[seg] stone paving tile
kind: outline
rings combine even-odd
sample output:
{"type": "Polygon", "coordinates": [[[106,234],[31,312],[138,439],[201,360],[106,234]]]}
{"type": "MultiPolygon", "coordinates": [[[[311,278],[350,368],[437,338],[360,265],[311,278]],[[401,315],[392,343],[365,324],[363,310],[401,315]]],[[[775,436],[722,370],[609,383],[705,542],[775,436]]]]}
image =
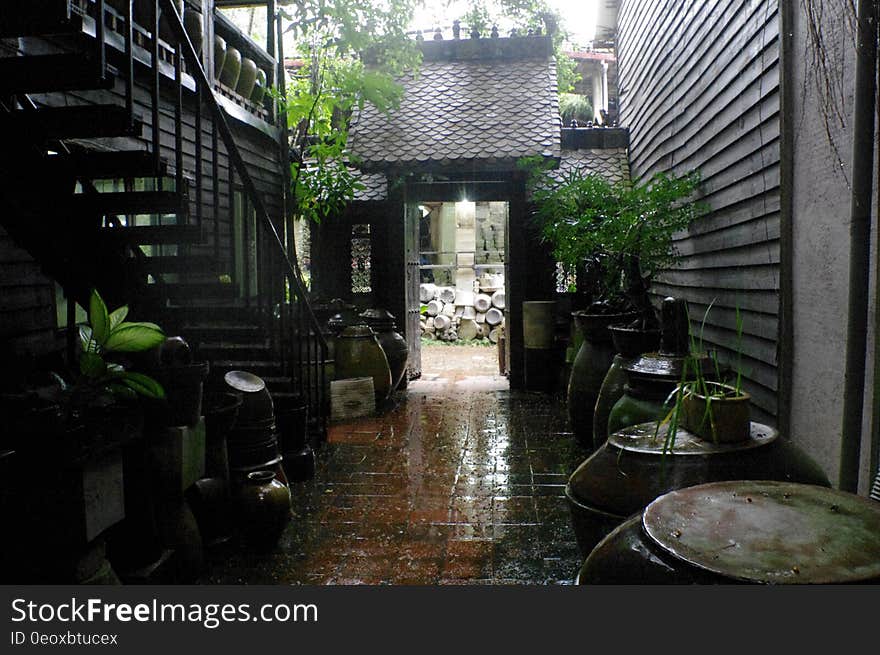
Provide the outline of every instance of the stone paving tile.
{"type": "Polygon", "coordinates": [[[587,455],[566,429],[565,408],[559,396],[505,390],[506,380],[497,376],[470,377],[447,367],[440,382],[414,382],[395,398],[394,406],[383,415],[332,426],[327,442],[318,452],[315,478],[291,485],[294,517],[275,549],[267,553],[244,553],[233,542],[222,551],[209,553],[209,568],[202,582],[237,584],[571,584],[581,563],[564,496],[566,478],[587,455]]]}

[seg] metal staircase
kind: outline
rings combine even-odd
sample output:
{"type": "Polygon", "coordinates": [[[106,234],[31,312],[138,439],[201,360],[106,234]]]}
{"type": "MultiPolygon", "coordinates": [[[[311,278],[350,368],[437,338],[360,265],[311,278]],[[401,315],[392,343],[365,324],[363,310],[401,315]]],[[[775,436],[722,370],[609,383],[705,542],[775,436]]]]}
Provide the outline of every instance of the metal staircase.
{"type": "Polygon", "coordinates": [[[98,287],[110,304],[129,303],[133,313],[186,337],[212,365],[214,382],[227,370],[246,369],[266,378],[274,394],[302,394],[307,400],[318,440],[325,433],[328,408],[325,374],[327,351],[298,269],[265,206],[210,81],[171,0],[155,0],[151,24],[146,27],[149,61],[136,60],[131,2],[123,2],[121,14],[101,0],[5,0],[0,17],[0,38],[38,37],[51,45],[49,51],[0,58],[0,136],[5,146],[0,156],[2,225],[72,297],[83,303],[91,287],[98,287]],[[260,273],[246,284],[257,292],[240,298],[240,281],[230,277],[228,256],[221,254],[220,198],[225,195],[230,210],[233,188],[240,189],[256,216],[256,232],[241,236],[258,251],[260,273]],[[184,116],[194,124],[195,152],[187,153],[192,170],[184,169],[184,116]],[[159,14],[176,41],[170,45],[159,37],[159,14]],[[228,163],[226,179],[221,181],[217,163],[222,151],[228,163]],[[115,25],[116,47],[106,33],[108,24],[115,25]],[[212,204],[211,220],[204,218],[212,204]]]}

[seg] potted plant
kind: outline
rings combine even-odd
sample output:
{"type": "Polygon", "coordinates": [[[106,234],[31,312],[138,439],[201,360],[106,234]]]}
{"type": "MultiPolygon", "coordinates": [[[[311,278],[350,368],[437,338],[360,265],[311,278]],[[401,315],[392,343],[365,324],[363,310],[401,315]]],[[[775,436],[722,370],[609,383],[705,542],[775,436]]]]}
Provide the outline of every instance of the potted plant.
{"type": "Polygon", "coordinates": [[[15,564],[24,574],[51,581],[66,580],[82,563],[77,560],[92,550],[103,551],[102,534],[125,518],[123,449],[142,434],[142,398],[162,398],[165,390],[154,380],[138,372],[127,370],[122,358],[129,353],[150,347],[165,336],[155,324],[126,322],[127,306],[109,313],[98,292],[93,291],[89,303],[88,323],[78,326],[80,348],[72,362],[34,370],[32,379],[18,384],[18,393],[5,393],[0,401],[7,423],[3,443],[15,453],[18,464],[13,484],[16,511],[12,526],[18,536],[15,564]]]}
{"type": "MultiPolygon", "coordinates": [[[[703,367],[695,364],[692,357],[686,362],[681,381],[667,400],[666,405],[673,404],[668,413],[657,425],[656,436],[662,426],[666,426],[664,449],[667,451],[673,449],[679,425],[701,438],[719,444],[745,441],[750,435],[750,394],[744,390],[742,382],[741,349],[743,326],[742,316],[737,306],[735,311],[737,340],[735,373],[726,381],[716,353],[712,352],[709,356],[713,365],[715,381],[707,380],[703,367]]],[[[711,302],[703,318],[698,339],[692,338],[692,352],[702,353],[703,327],[713,305],[711,302]]]]}
{"type": "Polygon", "coordinates": [[[659,340],[659,323],[648,291],[656,273],[673,265],[677,257],[672,236],[705,211],[704,204],[687,200],[696,192],[700,179],[697,171],[677,178],[659,173],[643,184],[627,180],[612,182],[599,175],[573,170],[558,178],[552,177],[545,165],[529,157],[520,164],[529,171],[529,185],[534,205],[534,218],[543,240],[551,245],[556,259],[566,270],[576,272],[577,289],[588,307],[587,311],[573,312],[573,318],[583,331],[585,340],[574,361],[569,382],[568,405],[573,429],[579,440],[591,447],[593,439],[593,410],[616,349],[611,343],[611,326],[618,326],[620,348],[636,355],[656,347],[659,340]]]}

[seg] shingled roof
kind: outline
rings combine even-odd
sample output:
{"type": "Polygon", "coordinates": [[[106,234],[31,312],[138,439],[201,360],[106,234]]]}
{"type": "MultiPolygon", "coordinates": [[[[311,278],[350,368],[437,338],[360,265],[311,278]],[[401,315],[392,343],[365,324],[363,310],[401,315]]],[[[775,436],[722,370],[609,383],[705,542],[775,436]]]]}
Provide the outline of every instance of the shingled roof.
{"type": "Polygon", "coordinates": [[[605,149],[571,150],[563,150],[558,169],[549,171],[551,177],[561,182],[570,172],[575,171],[581,175],[596,174],[611,182],[617,182],[630,179],[629,173],[628,156],[626,148],[609,148],[605,149]]]}
{"type": "Polygon", "coordinates": [[[386,115],[369,105],[353,119],[350,142],[351,151],[362,160],[361,167],[366,170],[394,167],[428,168],[433,165],[448,166],[476,163],[512,167],[520,157],[534,155],[557,158],[560,153],[560,125],[555,65],[547,37],[518,37],[425,42],[422,46],[424,59],[417,76],[400,79],[406,92],[399,108],[386,115]]]}

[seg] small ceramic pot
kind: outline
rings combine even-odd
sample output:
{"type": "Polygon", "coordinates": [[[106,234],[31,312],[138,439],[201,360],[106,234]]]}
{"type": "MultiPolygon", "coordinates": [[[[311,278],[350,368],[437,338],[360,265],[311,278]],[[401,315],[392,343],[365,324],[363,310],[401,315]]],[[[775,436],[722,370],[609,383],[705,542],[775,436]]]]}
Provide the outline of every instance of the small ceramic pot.
{"type": "Polygon", "coordinates": [[[241,67],[235,90],[241,96],[249,99],[253,91],[257,75],[257,67],[254,60],[244,56],[241,61],[241,67]]]}
{"type": "Polygon", "coordinates": [[[707,397],[696,393],[684,395],[682,399],[684,426],[704,440],[719,443],[733,443],[743,441],[749,438],[750,420],[750,394],[743,392],[739,393],[731,386],[713,382],[705,382],[711,393],[725,393],[725,395],[707,397]]]}
{"type": "Polygon", "coordinates": [[[266,72],[259,68],[257,71],[255,84],[252,92],[250,98],[251,101],[257,104],[261,103],[266,92],[267,78],[266,72]]]}
{"type": "Polygon", "coordinates": [[[201,56],[204,37],[204,25],[202,13],[190,8],[184,15],[184,25],[189,38],[197,55],[201,56]]]}
{"type": "Polygon", "coordinates": [[[235,496],[235,507],[238,526],[245,543],[252,547],[261,549],[274,547],[290,519],[290,508],[291,497],[288,487],[276,478],[276,472],[271,470],[258,470],[248,474],[242,484],[236,487],[235,496]]]}
{"type": "Polygon", "coordinates": [[[224,65],[227,52],[227,48],[226,41],[220,35],[214,34],[214,79],[220,79],[224,65]]]}
{"type": "Polygon", "coordinates": [[[220,76],[220,82],[230,89],[235,89],[237,85],[241,70],[242,62],[242,57],[240,51],[232,46],[228,46],[226,50],[226,54],[220,76]]]}

